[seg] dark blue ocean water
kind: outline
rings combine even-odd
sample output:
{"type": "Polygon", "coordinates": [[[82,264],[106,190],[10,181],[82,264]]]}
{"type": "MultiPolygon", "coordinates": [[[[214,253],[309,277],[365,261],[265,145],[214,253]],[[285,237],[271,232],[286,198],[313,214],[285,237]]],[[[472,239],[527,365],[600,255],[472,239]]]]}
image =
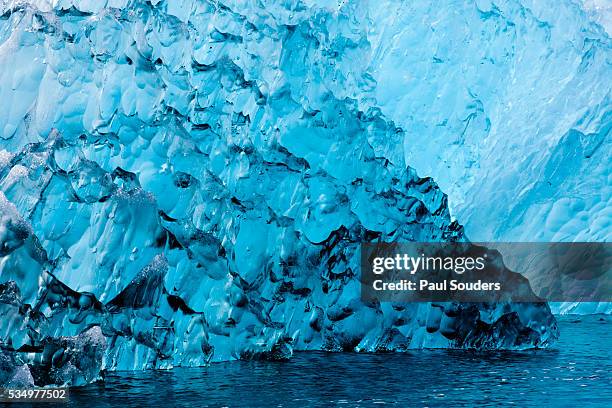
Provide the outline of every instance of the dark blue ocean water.
{"type": "Polygon", "coordinates": [[[154,406],[175,406],[179,407],[218,406],[242,407],[251,406],[371,406],[381,404],[393,404],[397,406],[449,406],[458,407],[511,405],[520,406],[558,406],[565,407],[612,406],[612,367],[611,363],[612,341],[612,318],[601,316],[564,318],[560,320],[561,339],[554,349],[523,352],[517,352],[415,351],[404,354],[298,353],[290,362],[234,362],[215,364],[207,368],[177,369],[170,371],[125,372],[108,374],[105,382],[71,390],[69,406],[118,406],[131,407],[154,406]]]}

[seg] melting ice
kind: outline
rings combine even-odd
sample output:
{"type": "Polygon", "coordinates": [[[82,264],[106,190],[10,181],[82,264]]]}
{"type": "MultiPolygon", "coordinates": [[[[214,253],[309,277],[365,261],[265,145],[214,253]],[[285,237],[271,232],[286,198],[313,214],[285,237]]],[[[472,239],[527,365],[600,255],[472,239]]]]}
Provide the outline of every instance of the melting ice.
{"type": "MultiPolygon", "coordinates": [[[[554,165],[569,149],[541,163],[541,153],[526,155],[532,169],[551,168],[559,184],[600,165],[585,158],[604,154],[609,145],[609,91],[588,80],[610,72],[600,61],[609,55],[609,39],[576,4],[564,4],[554,15],[537,5],[508,2],[423,7],[373,2],[269,2],[264,5],[234,1],[72,1],[4,3],[0,23],[0,331],[0,383],[81,384],[97,379],[101,369],[135,369],[198,365],[241,358],[288,359],[294,350],[400,351],[420,347],[511,348],[545,347],[557,338],[556,323],[546,304],[365,304],[359,300],[359,243],[366,241],[466,241],[466,229],[451,217],[448,202],[475,236],[487,229],[503,198],[491,194],[498,188],[522,202],[522,221],[538,203],[556,201],[543,183],[516,197],[517,189],[532,185],[528,176],[516,179],[513,165],[488,158],[492,151],[477,146],[500,146],[513,157],[528,144],[526,124],[538,123],[512,102],[543,104],[552,97],[561,113],[574,97],[585,109],[564,121],[567,143],[588,153],[567,174],[554,165]],[[523,83],[506,83],[502,78],[523,77],[531,60],[541,58],[550,69],[523,83]],[[567,46],[553,21],[570,22],[574,43],[567,46]],[[541,87],[551,93],[530,99],[529,91],[540,78],[552,78],[541,87]],[[573,79],[593,86],[575,97],[573,79]],[[483,207],[464,200],[478,190],[483,207]]],[[[609,187],[582,207],[589,214],[608,198],[609,187]]],[[[555,143],[547,134],[537,135],[539,149],[555,143]]]]}

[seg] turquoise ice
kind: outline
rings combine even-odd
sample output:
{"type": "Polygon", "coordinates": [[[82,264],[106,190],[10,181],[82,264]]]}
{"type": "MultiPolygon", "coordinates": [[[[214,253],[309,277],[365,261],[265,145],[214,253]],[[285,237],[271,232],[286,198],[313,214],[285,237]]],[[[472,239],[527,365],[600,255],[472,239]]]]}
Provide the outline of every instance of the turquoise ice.
{"type": "MultiPolygon", "coordinates": [[[[0,272],[1,342],[8,349],[11,368],[28,363],[54,369],[52,382],[91,382],[100,368],[125,369],[198,365],[241,358],[289,359],[293,350],[397,351],[426,347],[523,348],[548,346],[557,336],[557,327],[547,305],[410,305],[364,304],[359,300],[359,241],[532,240],[609,240],[610,228],[610,37],[588,9],[569,1],[448,2],[427,7],[392,1],[303,1],[299,2],[74,0],[70,1],[3,2],[0,29],[0,272]],[[94,353],[104,349],[104,360],[82,368],[63,345],[87,341],[94,353]],[[13,351],[31,348],[39,352],[34,362],[20,361],[13,351]]],[[[0,379],[27,378],[20,369],[0,379]]]]}

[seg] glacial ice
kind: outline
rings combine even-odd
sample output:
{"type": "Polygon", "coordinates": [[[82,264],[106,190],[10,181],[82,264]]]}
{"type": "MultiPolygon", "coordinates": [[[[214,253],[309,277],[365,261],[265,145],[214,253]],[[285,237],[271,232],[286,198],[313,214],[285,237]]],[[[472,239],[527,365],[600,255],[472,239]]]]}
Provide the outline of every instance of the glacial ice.
{"type": "MultiPolygon", "coordinates": [[[[386,27],[368,36],[370,47],[376,50],[368,66],[376,67],[372,74],[377,86],[372,89],[372,99],[388,118],[405,131],[405,160],[423,176],[431,176],[448,196],[451,214],[464,225],[468,238],[477,242],[545,242],[582,241],[609,242],[612,237],[612,185],[610,181],[612,111],[610,79],[612,75],[610,2],[587,1],[484,1],[456,5],[462,18],[458,19],[440,4],[391,2],[371,16],[373,27],[386,27]],[[408,30],[416,15],[428,15],[432,22],[408,30]]],[[[561,313],[612,313],[612,303],[573,303],[553,304],[553,311],[561,313]]]]}
{"type": "Polygon", "coordinates": [[[0,380],[74,385],[97,379],[101,370],[156,368],[198,365],[241,358],[287,359],[296,350],[400,351],[420,347],[511,348],[547,347],[558,336],[555,320],[546,304],[365,304],[359,300],[359,241],[434,241],[516,239],[566,239],[569,230],[583,239],[609,238],[609,86],[609,37],[576,3],[564,2],[507,1],[424,5],[395,2],[339,1],[263,2],[184,0],[151,1],[115,0],[62,0],[50,2],[0,2],[0,314],[0,380]],[[81,356],[70,344],[88,344],[81,356]],[[530,226],[522,236],[516,226],[530,226]]]}

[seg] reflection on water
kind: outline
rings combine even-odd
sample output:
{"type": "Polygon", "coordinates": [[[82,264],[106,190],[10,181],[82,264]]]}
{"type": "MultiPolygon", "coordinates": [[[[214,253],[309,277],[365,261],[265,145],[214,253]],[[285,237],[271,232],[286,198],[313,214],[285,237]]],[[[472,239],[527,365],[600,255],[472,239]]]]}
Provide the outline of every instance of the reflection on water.
{"type": "Polygon", "coordinates": [[[367,406],[380,403],[395,404],[399,406],[473,406],[477,404],[530,406],[612,406],[612,392],[611,355],[612,341],[610,317],[563,318],[560,323],[561,339],[555,349],[524,352],[502,352],[490,353],[436,350],[415,351],[404,354],[297,353],[290,362],[234,362],[215,364],[207,368],[177,369],[170,371],[127,372],[109,374],[105,382],[70,391],[70,406],[122,406],[129,407],[152,406],[325,406],[341,404],[348,406],[367,406]]]}

